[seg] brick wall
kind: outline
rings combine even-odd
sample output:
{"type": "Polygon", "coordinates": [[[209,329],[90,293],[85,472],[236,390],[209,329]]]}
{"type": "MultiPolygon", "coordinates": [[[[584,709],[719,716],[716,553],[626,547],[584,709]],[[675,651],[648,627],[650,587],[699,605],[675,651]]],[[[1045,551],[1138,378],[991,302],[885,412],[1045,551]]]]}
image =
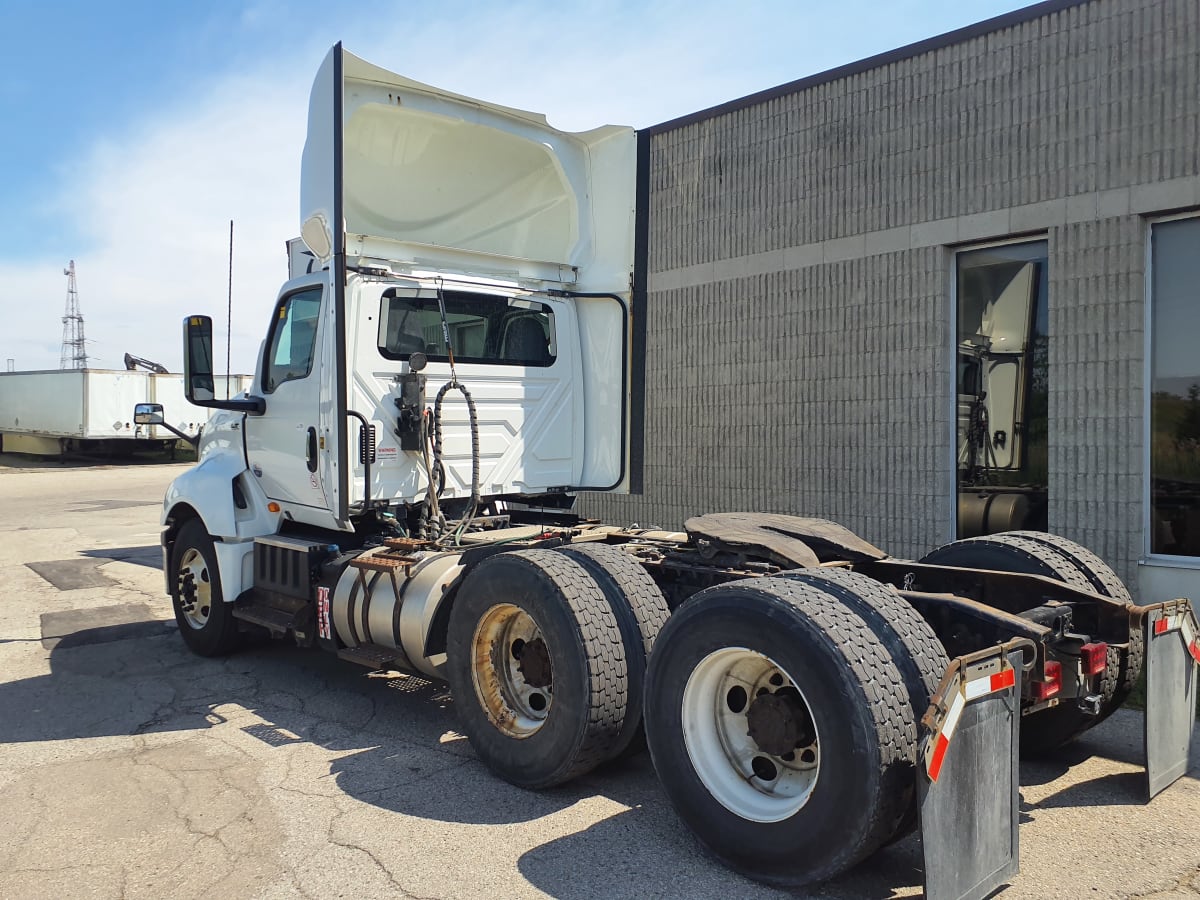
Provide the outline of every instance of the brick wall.
{"type": "Polygon", "coordinates": [[[1200,5],[1193,0],[1092,0],[909,56],[656,130],[651,139],[646,386],[645,494],[634,497],[586,495],[581,508],[605,519],[679,527],[690,514],[727,509],[759,509],[833,517],[897,555],[919,554],[951,535],[953,467],[950,295],[953,248],[1025,233],[1050,240],[1050,529],[1084,541],[1110,560],[1129,581],[1141,546],[1146,215],[1200,205],[1200,5]]]}

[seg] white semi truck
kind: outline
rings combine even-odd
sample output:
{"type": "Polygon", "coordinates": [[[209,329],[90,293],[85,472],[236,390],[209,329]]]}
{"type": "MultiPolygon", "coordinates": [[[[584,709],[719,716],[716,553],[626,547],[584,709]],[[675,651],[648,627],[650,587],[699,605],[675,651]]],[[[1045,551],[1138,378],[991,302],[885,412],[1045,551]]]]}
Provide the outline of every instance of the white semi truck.
{"type": "MultiPolygon", "coordinates": [[[[616,527],[573,515],[576,492],[629,490],[633,294],[638,140],[628,127],[564,134],[536,115],[443,92],[371,65],[334,46],[313,83],[302,169],[301,232],[307,253],[291,248],[292,277],[279,291],[251,390],[230,401],[214,397],[210,320],[185,319],[186,385],[191,402],[220,410],[203,434],[196,466],[176,479],[165,496],[162,539],[166,580],[184,643],[203,656],[230,653],[246,630],[265,631],[373,668],[413,672],[450,681],[463,731],[495,775],[531,790],[559,784],[646,743],[670,801],[712,854],[748,876],[781,885],[830,878],[920,825],[929,897],[983,897],[1016,870],[1016,743],[1040,752],[1063,744],[1119,707],[1146,664],[1149,681],[1148,771],[1152,793],[1175,780],[1187,765],[1200,646],[1187,600],[1137,608],[1111,568],[1076,544],[1044,533],[1006,534],[946,544],[919,561],[895,559],[831,521],[760,513],[698,514],[677,532],[616,527]]],[[[149,404],[136,413],[148,425],[159,415],[149,404]]]]}

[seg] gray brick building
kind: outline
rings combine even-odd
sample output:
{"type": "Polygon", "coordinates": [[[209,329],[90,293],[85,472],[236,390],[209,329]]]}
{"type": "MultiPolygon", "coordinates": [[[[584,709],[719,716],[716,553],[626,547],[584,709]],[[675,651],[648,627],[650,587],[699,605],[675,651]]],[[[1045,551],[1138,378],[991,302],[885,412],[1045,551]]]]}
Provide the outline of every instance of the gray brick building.
{"type": "Polygon", "coordinates": [[[896,555],[916,555],[967,532],[994,530],[1003,517],[967,528],[964,507],[1009,489],[1032,527],[1045,527],[1088,545],[1113,564],[1145,602],[1172,594],[1200,597],[1200,387],[1200,251],[1200,175],[1200,4],[1193,0],[1053,0],[955,32],[642,131],[641,242],[637,366],[644,365],[644,409],[635,411],[635,496],[586,495],[580,507],[612,521],[679,527],[688,515],[728,509],[760,509],[836,519],[896,555]],[[994,405],[975,433],[970,425],[989,390],[994,405]]]}

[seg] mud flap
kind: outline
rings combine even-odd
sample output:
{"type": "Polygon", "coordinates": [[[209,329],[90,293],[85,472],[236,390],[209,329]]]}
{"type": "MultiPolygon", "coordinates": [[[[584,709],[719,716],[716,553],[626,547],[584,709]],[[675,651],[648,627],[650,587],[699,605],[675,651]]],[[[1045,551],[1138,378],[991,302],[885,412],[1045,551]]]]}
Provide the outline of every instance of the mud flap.
{"type": "Polygon", "coordinates": [[[1179,779],[1187,769],[1192,735],[1195,723],[1198,674],[1197,665],[1200,661],[1200,633],[1193,610],[1187,600],[1177,600],[1151,607],[1145,617],[1145,642],[1146,698],[1144,743],[1146,758],[1146,782],[1149,800],[1179,779]]]}
{"type": "Polygon", "coordinates": [[[1023,661],[1033,663],[1033,643],[1022,640],[953,660],[923,721],[925,766],[917,781],[925,875],[925,897],[929,900],[983,900],[1018,872],[1018,745],[1023,661]]]}

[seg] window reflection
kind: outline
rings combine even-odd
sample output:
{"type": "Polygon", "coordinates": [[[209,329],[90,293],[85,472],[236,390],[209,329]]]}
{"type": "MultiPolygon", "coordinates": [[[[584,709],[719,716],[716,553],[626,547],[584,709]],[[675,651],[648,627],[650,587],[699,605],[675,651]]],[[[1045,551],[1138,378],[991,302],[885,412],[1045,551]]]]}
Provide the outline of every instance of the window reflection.
{"type": "Polygon", "coordinates": [[[1151,518],[1150,541],[1151,552],[1165,555],[1200,556],[1200,348],[1200,217],[1154,224],[1152,231],[1152,327],[1150,429],[1151,518]]]}
{"type": "Polygon", "coordinates": [[[959,538],[1019,529],[1047,530],[1047,245],[1044,240],[961,252],[956,257],[957,297],[957,533],[959,538]]]}

